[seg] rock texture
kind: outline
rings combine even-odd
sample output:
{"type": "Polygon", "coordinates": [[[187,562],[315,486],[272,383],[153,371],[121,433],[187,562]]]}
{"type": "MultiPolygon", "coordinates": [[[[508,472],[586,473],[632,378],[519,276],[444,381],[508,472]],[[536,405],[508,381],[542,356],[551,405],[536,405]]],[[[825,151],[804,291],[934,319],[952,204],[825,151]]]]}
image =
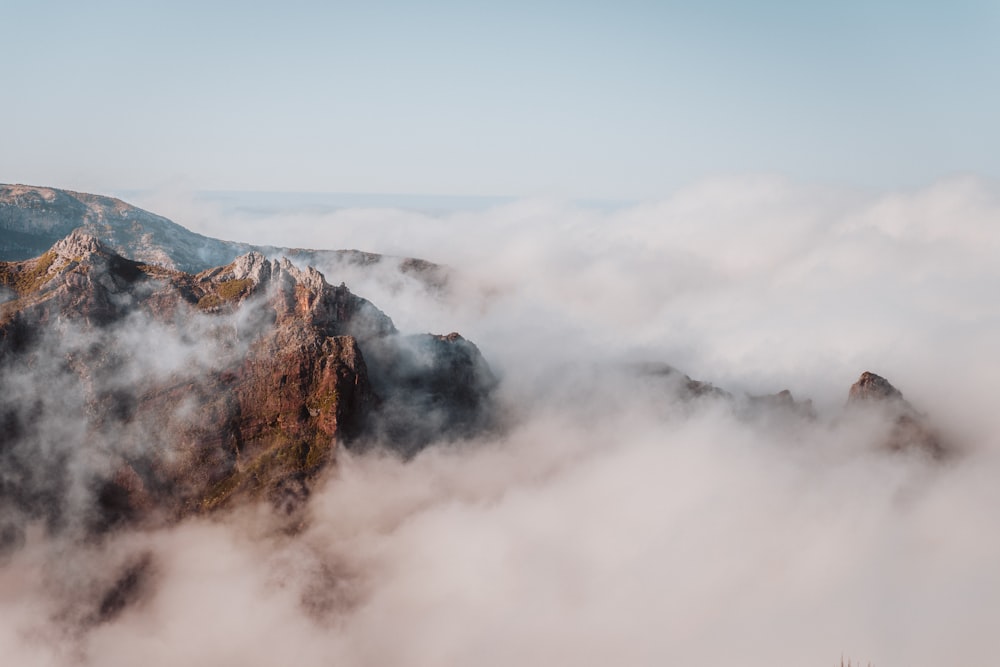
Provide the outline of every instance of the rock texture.
{"type": "Polygon", "coordinates": [[[320,273],[251,251],[226,265],[193,274],[123,258],[78,229],[35,259],[0,263],[0,284],[6,300],[0,306],[0,375],[4,386],[0,407],[0,504],[21,515],[44,518],[53,529],[74,524],[99,532],[120,523],[158,516],[167,518],[224,507],[237,497],[266,498],[291,512],[308,492],[310,481],[334,460],[339,447],[381,444],[410,456],[433,439],[466,436],[490,425],[490,394],[496,381],[475,345],[457,336],[400,336],[389,317],[342,285],[331,287],[320,273]],[[93,499],[88,516],[67,515],[72,495],[93,499]]]}

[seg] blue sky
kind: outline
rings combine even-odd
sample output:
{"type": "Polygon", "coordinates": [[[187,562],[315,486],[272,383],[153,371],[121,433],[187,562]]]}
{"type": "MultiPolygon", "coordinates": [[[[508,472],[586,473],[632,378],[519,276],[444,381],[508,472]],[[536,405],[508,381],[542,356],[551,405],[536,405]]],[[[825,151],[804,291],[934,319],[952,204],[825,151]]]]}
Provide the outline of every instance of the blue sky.
{"type": "Polygon", "coordinates": [[[104,191],[174,187],[195,189],[632,198],[660,197],[689,182],[721,175],[773,172],[802,181],[879,188],[915,187],[960,171],[1000,178],[1000,2],[696,2],[456,3],[224,2],[1,2],[0,55],[6,64],[0,118],[6,130],[0,153],[0,180],[104,191]]]}

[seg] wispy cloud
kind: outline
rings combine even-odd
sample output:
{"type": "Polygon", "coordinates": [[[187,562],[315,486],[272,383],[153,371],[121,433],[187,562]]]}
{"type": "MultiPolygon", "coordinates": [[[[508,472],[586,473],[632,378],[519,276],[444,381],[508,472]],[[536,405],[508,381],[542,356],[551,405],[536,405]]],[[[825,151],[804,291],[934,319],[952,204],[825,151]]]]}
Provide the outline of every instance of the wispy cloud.
{"type": "MultiPolygon", "coordinates": [[[[1000,392],[997,312],[1000,197],[994,184],[967,178],[943,182],[919,191],[876,194],[804,188],[778,178],[707,182],[657,202],[604,211],[551,200],[518,201],[487,210],[436,215],[378,209],[254,216],[162,210],[183,225],[248,242],[310,247],[346,247],[423,257],[452,267],[449,292],[434,294],[415,282],[390,283],[340,265],[326,278],[369,298],[406,331],[459,331],[478,344],[498,375],[510,430],[471,441],[429,448],[409,462],[376,453],[342,456],[311,502],[301,531],[289,536],[262,507],[148,532],[120,532],[78,553],[33,529],[0,570],[0,644],[17,664],[175,664],[179,663],[440,665],[445,664],[833,664],[842,653],[889,665],[985,664],[999,651],[989,624],[1000,598],[999,545],[990,508],[997,504],[1000,443],[993,399],[1000,392]],[[851,382],[865,369],[883,373],[963,447],[963,455],[941,466],[915,452],[889,455],[876,447],[888,426],[876,416],[846,417],[840,410],[851,382]],[[817,420],[785,416],[753,421],[721,400],[680,401],[665,387],[621,370],[635,361],[663,361],[739,394],[790,390],[817,400],[817,420]],[[151,586],[116,617],[87,625],[65,610],[94,605],[110,579],[148,552],[151,586]]],[[[202,359],[184,347],[177,359],[202,359]]]]}

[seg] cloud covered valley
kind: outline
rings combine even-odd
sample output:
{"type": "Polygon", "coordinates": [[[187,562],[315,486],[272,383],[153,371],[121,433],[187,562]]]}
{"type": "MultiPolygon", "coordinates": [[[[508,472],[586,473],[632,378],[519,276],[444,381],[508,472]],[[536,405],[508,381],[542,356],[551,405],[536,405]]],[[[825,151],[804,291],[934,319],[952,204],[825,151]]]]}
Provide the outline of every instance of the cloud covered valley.
{"type": "MultiPolygon", "coordinates": [[[[208,236],[283,247],[346,248],[431,260],[448,269],[445,286],[422,282],[393,263],[317,265],[332,286],[342,283],[388,315],[403,334],[459,332],[478,347],[496,377],[497,424],[474,435],[442,438],[410,458],[381,447],[339,450],[292,518],[265,503],[85,536],[37,517],[21,519],[0,564],[0,647],[10,664],[399,665],[833,665],[842,654],[883,666],[985,665],[1000,653],[992,623],[1000,606],[1000,539],[994,525],[1000,505],[1000,423],[994,403],[999,394],[1000,192],[996,183],[962,177],[906,192],[862,192],[750,177],[693,184],[662,201],[603,208],[545,199],[513,201],[478,210],[442,212],[366,208],[281,210],[253,214],[178,195],[135,202],[208,236]],[[921,447],[885,448],[894,423],[883,411],[845,409],[848,389],[865,370],[887,377],[948,443],[949,456],[937,458],[921,447]],[[797,404],[759,407],[758,399],[787,389],[797,404]]],[[[85,522],[89,497],[83,476],[155,437],[131,429],[107,431],[107,452],[83,449],[71,415],[88,415],[58,391],[65,355],[102,345],[66,324],[45,356],[3,374],[6,404],[38,406],[39,459],[64,455],[70,523],[85,522]]],[[[117,329],[115,381],[125,393],[150,377],[199,376],[217,367],[234,346],[201,318],[188,334],[140,317],[117,329]]],[[[28,458],[3,479],[45,472],[28,458]]]]}

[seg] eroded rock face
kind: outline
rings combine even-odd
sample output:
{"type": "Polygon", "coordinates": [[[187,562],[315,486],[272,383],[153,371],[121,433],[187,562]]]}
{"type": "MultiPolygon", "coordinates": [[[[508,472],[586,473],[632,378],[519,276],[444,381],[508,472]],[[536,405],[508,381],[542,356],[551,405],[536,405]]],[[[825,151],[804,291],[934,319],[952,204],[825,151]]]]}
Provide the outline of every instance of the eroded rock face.
{"type": "Polygon", "coordinates": [[[330,286],[319,272],[251,252],[228,264],[195,275],[121,258],[88,234],[76,230],[40,257],[21,262],[0,263],[0,284],[8,299],[0,305],[0,374],[5,392],[0,401],[0,514],[44,519],[54,531],[71,525],[99,532],[125,522],[171,518],[226,506],[238,498],[266,498],[291,512],[306,495],[311,480],[334,460],[339,447],[365,439],[409,455],[435,439],[469,435],[486,426],[493,376],[475,346],[458,336],[400,337],[389,317],[343,286],[330,286]],[[79,507],[89,508],[82,517],[72,514],[79,507]]]}

